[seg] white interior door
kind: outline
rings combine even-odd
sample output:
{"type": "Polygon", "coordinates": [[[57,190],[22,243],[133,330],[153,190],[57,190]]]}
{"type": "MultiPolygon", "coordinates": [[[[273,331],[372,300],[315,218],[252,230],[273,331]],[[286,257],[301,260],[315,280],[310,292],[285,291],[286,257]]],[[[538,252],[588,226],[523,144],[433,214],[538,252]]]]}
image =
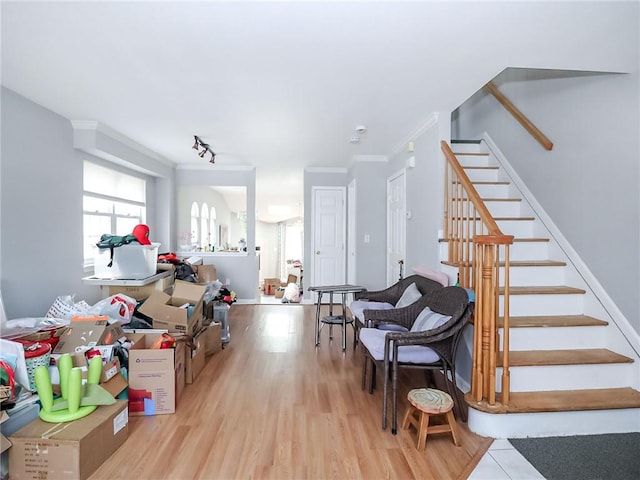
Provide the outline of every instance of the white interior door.
{"type": "Polygon", "coordinates": [[[312,223],[313,230],[312,235],[312,286],[340,285],[345,283],[345,197],[346,193],[344,187],[313,187],[312,192],[313,202],[312,209],[313,218],[312,223]]]}
{"type": "Polygon", "coordinates": [[[356,208],[355,204],[356,200],[356,180],[354,179],[348,184],[347,197],[347,279],[347,283],[354,285],[357,284],[356,279],[356,208]]]}
{"type": "Polygon", "coordinates": [[[387,195],[388,199],[387,208],[387,285],[391,285],[397,282],[400,277],[400,261],[404,262],[406,250],[406,180],[405,169],[388,178],[387,184],[387,195]]]}

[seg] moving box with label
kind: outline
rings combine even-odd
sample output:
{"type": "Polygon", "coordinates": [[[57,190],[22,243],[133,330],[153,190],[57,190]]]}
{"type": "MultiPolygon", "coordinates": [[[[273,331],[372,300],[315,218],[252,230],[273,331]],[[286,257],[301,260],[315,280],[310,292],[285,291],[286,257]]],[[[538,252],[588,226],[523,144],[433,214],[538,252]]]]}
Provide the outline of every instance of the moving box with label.
{"type": "Polygon", "coordinates": [[[127,400],[118,400],[115,404],[99,406],[96,410],[84,418],[66,423],[47,423],[38,418],[10,436],[12,446],[9,451],[10,476],[12,480],[69,479],[86,479],[129,438],[127,400]]]}

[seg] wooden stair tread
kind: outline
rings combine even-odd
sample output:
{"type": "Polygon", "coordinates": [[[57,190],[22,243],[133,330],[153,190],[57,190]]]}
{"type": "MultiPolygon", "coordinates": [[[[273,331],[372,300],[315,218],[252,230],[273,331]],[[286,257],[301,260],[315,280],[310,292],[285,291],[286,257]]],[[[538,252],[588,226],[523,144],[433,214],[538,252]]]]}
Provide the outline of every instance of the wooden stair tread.
{"type": "Polygon", "coordinates": [[[514,238],[514,243],[517,242],[549,242],[550,240],[549,238],[539,237],[533,237],[525,238],[523,237],[517,238],[518,237],[514,238]]]}
{"type": "Polygon", "coordinates": [[[520,202],[523,200],[520,198],[515,198],[517,197],[511,198],[500,198],[494,197],[496,198],[483,198],[482,200],[485,202],[520,202]]]}
{"type": "MultiPolygon", "coordinates": [[[[514,243],[519,242],[517,243],[534,242],[549,242],[550,240],[549,238],[539,237],[519,237],[514,238],[514,243]]],[[[439,242],[449,242],[449,239],[445,238],[441,238],[440,237],[439,242]]],[[[470,239],[470,243],[473,243],[473,239],[470,239]]]]}
{"type": "MultiPolygon", "coordinates": [[[[510,267],[538,267],[561,266],[566,266],[566,262],[557,261],[551,260],[521,260],[515,261],[511,260],[510,263],[510,267]]],[[[472,265],[468,262],[463,262],[441,261],[441,263],[446,265],[455,267],[460,266],[468,266],[472,265]]],[[[500,266],[504,266],[504,262],[500,262],[500,266]]]]}
{"type": "MultiPolygon", "coordinates": [[[[472,181],[470,182],[474,185],[510,185],[510,181],[472,181]]],[[[457,180],[452,180],[452,184],[458,184],[461,182],[457,180]]]]}
{"type": "Polygon", "coordinates": [[[460,155],[461,156],[489,156],[489,153],[485,152],[453,152],[456,156],[460,155]]]}
{"type": "MultiPolygon", "coordinates": [[[[510,328],[545,327],[561,327],[584,326],[607,326],[608,322],[586,315],[550,315],[548,316],[520,316],[510,317],[509,322],[510,328]]],[[[498,317],[498,326],[503,328],[504,317],[498,317]]]]}
{"type": "MultiPolygon", "coordinates": [[[[479,410],[489,413],[530,413],[553,412],[599,410],[640,408],[640,392],[630,387],[598,389],[525,392],[510,392],[509,406],[499,403],[494,406],[489,405],[484,402],[476,402],[468,393],[465,398],[470,407],[479,410]]],[[[497,401],[501,402],[501,394],[497,393],[497,401]]]]}
{"type": "MultiPolygon", "coordinates": [[[[500,197],[491,197],[489,198],[483,198],[481,199],[485,202],[520,202],[523,200],[520,198],[515,198],[517,197],[512,198],[500,197]]],[[[454,198],[450,200],[453,202],[462,201],[467,202],[468,200],[469,199],[454,198]]]]}
{"type": "MultiPolygon", "coordinates": [[[[495,221],[531,221],[535,220],[535,217],[531,216],[525,217],[493,217],[495,221]]],[[[482,219],[479,217],[468,217],[470,218],[462,217],[450,217],[454,220],[461,221],[479,221],[482,219]]]]}
{"type": "MultiPolygon", "coordinates": [[[[633,363],[633,359],[607,349],[571,349],[569,350],[547,350],[513,351],[509,351],[509,363],[510,367],[533,366],[569,365],[602,364],[627,363],[633,363]]],[[[502,365],[503,357],[503,352],[499,352],[499,361],[502,365]]]]}
{"type": "MultiPolygon", "coordinates": [[[[550,294],[586,294],[585,290],[573,287],[560,285],[561,286],[511,286],[509,289],[510,295],[536,295],[543,294],[541,295],[550,294]]],[[[500,294],[504,294],[504,288],[500,286],[500,294]]]]}

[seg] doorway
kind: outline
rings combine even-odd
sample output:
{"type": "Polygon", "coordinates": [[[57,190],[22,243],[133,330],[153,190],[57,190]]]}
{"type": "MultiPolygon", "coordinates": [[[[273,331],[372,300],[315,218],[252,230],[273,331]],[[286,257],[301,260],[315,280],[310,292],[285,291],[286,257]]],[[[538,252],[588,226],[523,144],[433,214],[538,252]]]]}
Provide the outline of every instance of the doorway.
{"type": "Polygon", "coordinates": [[[312,187],[311,253],[311,272],[309,286],[332,285],[340,285],[345,283],[345,200],[346,194],[345,187],[312,187]]]}
{"type": "Polygon", "coordinates": [[[406,252],[406,179],[405,170],[403,169],[387,179],[387,185],[387,281],[387,285],[391,285],[397,282],[403,272],[404,263],[406,252]]]}

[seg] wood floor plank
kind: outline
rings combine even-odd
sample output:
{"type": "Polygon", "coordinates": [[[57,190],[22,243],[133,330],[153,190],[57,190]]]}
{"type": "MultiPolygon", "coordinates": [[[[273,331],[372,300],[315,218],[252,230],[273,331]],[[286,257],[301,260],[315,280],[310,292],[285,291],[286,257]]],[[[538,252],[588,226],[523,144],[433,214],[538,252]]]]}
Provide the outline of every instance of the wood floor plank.
{"type": "MultiPolygon", "coordinates": [[[[233,305],[229,317],[231,341],[221,352],[207,358],[205,367],[194,383],[185,388],[175,414],[131,418],[129,439],[92,475],[91,480],[120,478],[149,479],[328,479],[429,478],[456,479],[473,469],[493,440],[473,434],[464,423],[458,421],[462,446],[456,447],[447,434],[429,436],[425,451],[416,451],[415,432],[401,430],[395,436],[381,428],[382,380],[378,378],[378,388],[371,395],[360,387],[362,360],[361,351],[351,348],[353,331],[349,328],[346,351],[342,352],[340,330],[335,327],[332,341],[323,330],[320,346],[314,347],[314,305],[233,305]]],[[[404,412],[408,390],[426,385],[421,372],[411,371],[401,373],[398,398],[400,419],[404,412]]]]}

